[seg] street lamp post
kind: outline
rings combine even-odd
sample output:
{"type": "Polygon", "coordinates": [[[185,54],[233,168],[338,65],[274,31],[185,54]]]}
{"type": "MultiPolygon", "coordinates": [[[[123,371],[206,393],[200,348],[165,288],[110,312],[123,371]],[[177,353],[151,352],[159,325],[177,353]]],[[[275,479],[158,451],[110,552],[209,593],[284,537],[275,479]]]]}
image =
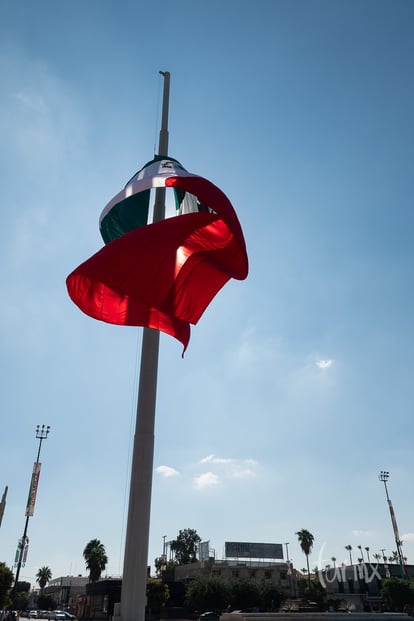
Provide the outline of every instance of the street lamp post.
{"type": "Polygon", "coordinates": [[[167,562],[166,551],[166,535],[164,535],[163,538],[163,544],[162,563],[162,571],[165,571],[166,569],[167,562]]]}
{"type": "Polygon", "coordinates": [[[288,578],[289,588],[292,593],[295,598],[296,596],[295,577],[293,573],[292,563],[291,562],[289,558],[289,550],[288,552],[289,541],[284,544],[286,548],[286,554],[287,572],[288,578]]]}
{"type": "Polygon", "coordinates": [[[39,441],[38,451],[35,463],[34,464],[26,510],[26,518],[21,544],[18,549],[18,554],[15,579],[11,595],[12,601],[14,598],[16,587],[19,579],[20,571],[22,565],[27,537],[27,534],[29,518],[33,515],[40,470],[41,465],[39,461],[42,443],[44,439],[46,439],[50,431],[50,426],[41,425],[37,425],[36,430],[36,437],[39,441]]]}
{"type": "Polygon", "coordinates": [[[392,523],[399,562],[400,566],[400,570],[403,577],[406,577],[405,565],[402,550],[402,543],[400,539],[396,518],[392,503],[389,497],[387,485],[387,482],[389,478],[389,471],[381,471],[379,475],[379,480],[383,482],[385,490],[387,502],[389,507],[390,514],[392,523]]]}

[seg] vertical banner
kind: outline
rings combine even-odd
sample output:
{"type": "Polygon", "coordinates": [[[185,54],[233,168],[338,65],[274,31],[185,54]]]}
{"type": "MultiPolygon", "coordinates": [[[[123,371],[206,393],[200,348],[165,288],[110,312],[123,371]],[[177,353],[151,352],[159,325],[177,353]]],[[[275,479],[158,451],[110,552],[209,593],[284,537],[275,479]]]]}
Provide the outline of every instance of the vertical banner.
{"type": "Polygon", "coordinates": [[[29,545],[29,539],[27,535],[25,538],[25,540],[23,546],[23,550],[22,565],[24,566],[27,560],[28,551],[29,545]]]}
{"type": "Polygon", "coordinates": [[[0,527],[1,525],[5,508],[6,504],[6,500],[8,488],[8,486],[6,486],[0,503],[0,527]]]}
{"type": "Polygon", "coordinates": [[[17,566],[18,562],[19,563],[23,542],[22,538],[21,537],[18,541],[15,557],[14,565],[17,566]]]}
{"type": "Polygon", "coordinates": [[[33,468],[32,476],[31,481],[28,498],[25,516],[33,516],[36,497],[38,484],[40,473],[41,463],[35,461],[33,468]]]}

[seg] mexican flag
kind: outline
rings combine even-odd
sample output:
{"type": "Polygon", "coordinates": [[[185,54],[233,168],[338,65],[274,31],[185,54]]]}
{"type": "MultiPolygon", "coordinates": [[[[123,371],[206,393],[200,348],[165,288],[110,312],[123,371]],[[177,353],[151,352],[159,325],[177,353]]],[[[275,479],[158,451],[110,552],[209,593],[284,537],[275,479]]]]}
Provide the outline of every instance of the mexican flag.
{"type": "Polygon", "coordinates": [[[72,272],[66,280],[69,295],[74,303],[89,316],[113,324],[148,327],[159,330],[177,338],[186,350],[190,337],[190,324],[196,324],[212,299],[230,278],[245,279],[248,273],[248,259],[242,230],[236,214],[229,200],[221,190],[208,180],[189,172],[174,158],[157,156],[154,160],[148,162],[104,208],[99,221],[101,234],[106,245],[72,272]],[[177,216],[148,224],[150,190],[159,187],[172,188],[177,216]]]}

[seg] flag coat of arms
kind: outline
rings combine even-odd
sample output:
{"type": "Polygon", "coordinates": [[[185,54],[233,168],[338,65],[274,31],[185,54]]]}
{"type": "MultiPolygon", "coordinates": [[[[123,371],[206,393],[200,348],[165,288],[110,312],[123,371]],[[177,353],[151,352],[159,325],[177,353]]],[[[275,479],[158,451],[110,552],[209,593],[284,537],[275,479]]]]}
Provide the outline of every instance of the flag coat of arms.
{"type": "Polygon", "coordinates": [[[74,270],[66,279],[69,297],[85,313],[93,318],[114,324],[154,328],[175,337],[187,348],[190,337],[190,324],[196,324],[212,299],[230,278],[244,280],[248,273],[248,261],[244,237],[238,218],[227,196],[215,185],[203,177],[190,173],[176,160],[168,156],[157,156],[153,161],[148,162],[104,208],[99,221],[101,235],[106,245],[74,270]],[[177,215],[148,224],[150,190],[159,187],[172,188],[177,215]]]}

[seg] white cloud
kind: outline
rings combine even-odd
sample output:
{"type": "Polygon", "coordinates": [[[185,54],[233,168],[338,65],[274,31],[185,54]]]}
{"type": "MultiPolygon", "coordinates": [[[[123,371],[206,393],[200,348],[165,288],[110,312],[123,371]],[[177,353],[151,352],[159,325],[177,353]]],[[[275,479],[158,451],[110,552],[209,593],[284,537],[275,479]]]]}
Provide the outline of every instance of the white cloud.
{"type": "Polygon", "coordinates": [[[200,460],[200,463],[210,463],[223,464],[232,463],[233,460],[229,458],[221,458],[217,457],[213,454],[211,454],[200,460]]]}
{"type": "Polygon", "coordinates": [[[352,533],[353,536],[362,538],[367,537],[372,537],[375,533],[374,531],[370,530],[353,530],[352,533]]]}
{"type": "Polygon", "coordinates": [[[401,540],[407,542],[414,542],[414,533],[406,533],[401,536],[401,540]]]}
{"type": "Polygon", "coordinates": [[[194,477],[195,487],[200,490],[203,489],[214,486],[220,483],[219,477],[215,474],[211,472],[207,472],[196,477],[194,477]]]}
{"type": "Polygon", "coordinates": [[[213,453],[199,460],[201,464],[208,464],[215,466],[215,470],[219,472],[219,476],[211,472],[211,471],[195,477],[194,480],[198,489],[215,485],[220,482],[227,483],[232,479],[245,479],[254,477],[256,474],[255,470],[258,465],[257,461],[253,459],[243,459],[223,458],[217,457],[213,453]]]}
{"type": "Polygon", "coordinates": [[[247,478],[255,476],[255,474],[252,469],[248,468],[235,468],[232,472],[232,476],[236,478],[247,478]]]}
{"type": "Polygon", "coordinates": [[[156,472],[161,475],[167,478],[173,477],[179,475],[179,472],[175,469],[171,467],[162,465],[156,468],[156,472]]]}
{"type": "Polygon", "coordinates": [[[333,365],[333,360],[331,359],[321,359],[317,361],[316,360],[316,364],[320,369],[324,369],[329,368],[333,365]]]}

